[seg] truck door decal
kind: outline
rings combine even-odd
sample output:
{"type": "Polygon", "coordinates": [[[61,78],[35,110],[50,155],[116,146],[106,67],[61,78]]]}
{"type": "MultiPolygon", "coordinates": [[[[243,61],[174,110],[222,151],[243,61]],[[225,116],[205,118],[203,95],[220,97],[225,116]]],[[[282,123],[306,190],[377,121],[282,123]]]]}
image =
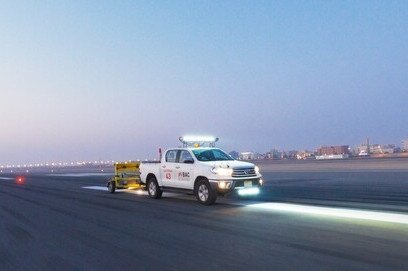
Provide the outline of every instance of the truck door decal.
{"type": "Polygon", "coordinates": [[[166,180],[170,180],[172,179],[173,171],[170,169],[165,169],[164,171],[163,169],[164,176],[166,180]]]}
{"type": "Polygon", "coordinates": [[[179,172],[178,175],[178,179],[184,181],[189,181],[190,179],[190,172],[179,172]]]}

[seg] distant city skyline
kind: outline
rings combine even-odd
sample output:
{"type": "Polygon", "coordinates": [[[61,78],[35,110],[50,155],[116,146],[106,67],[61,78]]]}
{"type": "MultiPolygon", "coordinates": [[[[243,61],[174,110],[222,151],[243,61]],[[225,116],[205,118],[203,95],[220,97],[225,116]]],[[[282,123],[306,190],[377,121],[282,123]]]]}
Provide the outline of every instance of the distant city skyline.
{"type": "MultiPolygon", "coordinates": [[[[72,166],[85,165],[89,163],[96,164],[110,164],[121,161],[142,160],[157,160],[159,155],[159,148],[157,152],[151,156],[142,158],[133,156],[120,159],[113,159],[109,157],[89,159],[64,160],[58,159],[43,161],[20,161],[4,163],[0,163],[0,174],[2,169],[10,167],[27,168],[47,166],[72,166]]],[[[256,154],[263,155],[267,154],[273,151],[277,151],[285,153],[296,152],[300,153],[304,152],[319,153],[319,149],[334,147],[340,154],[346,146],[350,148],[350,153],[356,152],[360,151],[361,147],[366,146],[367,142],[355,145],[348,145],[350,144],[342,145],[335,144],[329,145],[321,145],[314,148],[295,148],[291,149],[275,148],[271,148],[259,151],[238,149],[223,149],[229,153],[234,153],[233,157],[239,157],[240,154],[245,153],[249,154],[249,156],[256,154]]],[[[386,148],[394,148],[393,151],[399,149],[404,152],[408,151],[408,138],[401,141],[401,144],[389,143],[375,143],[370,144],[371,150],[373,147],[377,150],[374,152],[381,152],[382,146],[386,148]]],[[[173,145],[175,146],[182,147],[179,145],[173,145]]]]}
{"type": "Polygon", "coordinates": [[[401,144],[401,140],[408,138],[407,106],[408,94],[408,1],[383,1],[87,1],[63,1],[53,2],[31,1],[1,1],[0,6],[0,35],[2,40],[0,54],[0,114],[1,120],[0,147],[0,164],[105,159],[124,160],[130,158],[154,158],[159,147],[166,148],[177,146],[179,136],[187,134],[208,134],[220,137],[219,146],[226,150],[249,150],[259,152],[274,148],[289,149],[312,149],[322,145],[360,144],[369,136],[372,142],[401,144]]]}

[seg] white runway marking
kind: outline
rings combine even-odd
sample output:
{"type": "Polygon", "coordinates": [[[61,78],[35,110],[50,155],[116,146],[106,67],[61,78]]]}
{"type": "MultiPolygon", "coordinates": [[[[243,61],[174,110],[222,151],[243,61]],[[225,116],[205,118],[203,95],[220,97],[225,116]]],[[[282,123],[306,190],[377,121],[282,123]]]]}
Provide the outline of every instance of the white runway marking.
{"type": "Polygon", "coordinates": [[[347,218],[369,220],[375,221],[395,223],[404,224],[408,224],[408,215],[404,214],[386,212],[374,211],[369,211],[349,209],[332,207],[321,207],[304,205],[281,203],[260,203],[248,205],[248,207],[266,210],[295,213],[336,217],[343,218],[347,218]]]}
{"type": "Polygon", "coordinates": [[[112,173],[62,173],[58,174],[47,174],[48,176],[52,176],[69,177],[81,177],[98,176],[111,176],[114,174],[112,173]]]}
{"type": "Polygon", "coordinates": [[[15,178],[5,177],[0,177],[0,180],[12,180],[15,178]]]}

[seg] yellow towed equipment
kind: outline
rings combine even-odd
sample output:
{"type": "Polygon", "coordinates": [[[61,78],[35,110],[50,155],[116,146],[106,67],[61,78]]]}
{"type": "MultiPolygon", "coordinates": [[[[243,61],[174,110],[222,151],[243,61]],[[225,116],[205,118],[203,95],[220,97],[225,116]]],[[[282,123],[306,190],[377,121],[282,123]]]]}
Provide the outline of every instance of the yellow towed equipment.
{"type": "Polygon", "coordinates": [[[114,193],[116,189],[138,189],[145,188],[145,185],[141,182],[140,175],[140,171],[139,169],[140,165],[140,161],[133,161],[131,162],[117,163],[116,162],[114,166],[115,170],[115,175],[108,181],[107,185],[109,193],[114,193]]]}

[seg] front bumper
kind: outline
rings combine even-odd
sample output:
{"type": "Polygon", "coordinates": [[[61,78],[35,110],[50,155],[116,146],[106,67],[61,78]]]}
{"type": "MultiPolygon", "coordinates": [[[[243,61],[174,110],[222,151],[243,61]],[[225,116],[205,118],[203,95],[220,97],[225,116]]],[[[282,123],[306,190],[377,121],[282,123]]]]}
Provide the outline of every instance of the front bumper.
{"type": "Polygon", "coordinates": [[[261,177],[255,178],[230,179],[209,180],[212,187],[219,195],[225,195],[236,192],[240,195],[252,194],[252,190],[255,194],[256,189],[260,190],[263,185],[263,181],[261,177]]]}

